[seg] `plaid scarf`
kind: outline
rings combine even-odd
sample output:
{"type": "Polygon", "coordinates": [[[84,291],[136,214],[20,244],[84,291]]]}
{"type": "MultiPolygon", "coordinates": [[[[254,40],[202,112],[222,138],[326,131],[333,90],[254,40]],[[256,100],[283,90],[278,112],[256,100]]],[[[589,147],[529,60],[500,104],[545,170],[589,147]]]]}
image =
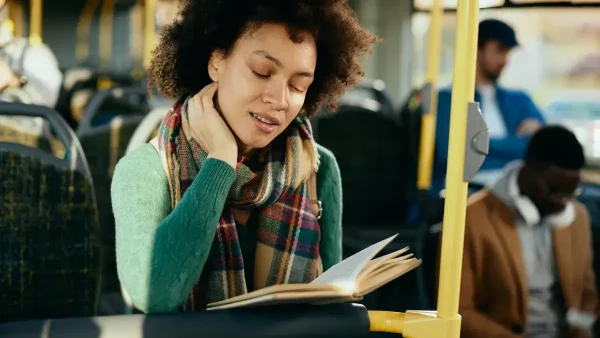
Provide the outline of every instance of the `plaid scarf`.
{"type": "MultiPolygon", "coordinates": [[[[199,283],[193,289],[183,310],[190,311],[204,308],[206,304],[245,294],[247,290],[242,252],[237,230],[232,208],[240,210],[252,210],[258,213],[257,236],[254,274],[254,285],[256,289],[275,284],[310,282],[323,271],[319,254],[320,228],[309,201],[306,177],[318,167],[318,157],[309,120],[299,115],[286,130],[265,148],[259,151],[251,168],[245,159],[239,158],[236,170],[237,176],[228,194],[225,206],[219,220],[215,237],[199,283]],[[308,168],[303,175],[301,168],[308,168]]],[[[166,163],[171,195],[171,209],[175,207],[194,180],[208,155],[192,137],[184,134],[184,129],[189,130],[186,101],[176,103],[162,121],[159,131],[159,150],[166,154],[166,163]]]]}

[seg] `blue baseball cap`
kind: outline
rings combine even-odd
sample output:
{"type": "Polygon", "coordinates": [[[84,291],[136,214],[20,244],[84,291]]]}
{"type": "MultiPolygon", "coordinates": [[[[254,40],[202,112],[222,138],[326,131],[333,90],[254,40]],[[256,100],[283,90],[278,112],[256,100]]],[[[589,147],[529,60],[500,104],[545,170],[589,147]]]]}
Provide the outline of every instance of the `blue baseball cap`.
{"type": "Polygon", "coordinates": [[[519,45],[518,41],[517,41],[515,32],[512,27],[505,23],[499,20],[495,19],[487,19],[479,22],[478,43],[479,47],[483,46],[486,42],[491,40],[498,41],[502,46],[511,48],[519,45]]]}

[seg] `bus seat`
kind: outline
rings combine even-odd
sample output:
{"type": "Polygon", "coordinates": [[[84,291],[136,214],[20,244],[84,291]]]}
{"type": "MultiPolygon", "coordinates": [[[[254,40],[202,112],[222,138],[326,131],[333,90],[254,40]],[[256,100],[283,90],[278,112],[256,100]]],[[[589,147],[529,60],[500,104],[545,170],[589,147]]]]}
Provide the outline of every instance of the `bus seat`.
{"type": "Polygon", "coordinates": [[[344,94],[340,100],[340,104],[353,106],[362,105],[370,101],[376,103],[377,108],[373,110],[379,110],[382,114],[391,116],[395,115],[395,109],[391,98],[385,89],[385,84],[382,80],[376,79],[363,79],[360,84],[351,90],[344,94]]]}
{"type": "Polygon", "coordinates": [[[83,89],[95,89],[97,83],[93,78],[93,69],[86,67],[74,67],[63,71],[63,83],[61,87],[55,108],[69,124],[73,129],[77,124],[77,120],[72,113],[71,109],[74,93],[83,89]]]}
{"type": "Polygon", "coordinates": [[[127,88],[114,88],[97,93],[88,104],[78,128],[77,133],[89,163],[95,185],[100,221],[103,236],[101,240],[102,247],[109,255],[103,268],[103,288],[100,302],[99,313],[107,315],[122,313],[125,306],[121,293],[116,268],[114,219],[110,194],[110,187],[113,173],[117,163],[124,155],[132,135],[147,113],[146,90],[141,87],[129,87],[127,88]],[[114,102],[139,103],[129,105],[123,110],[115,108],[114,102]],[[105,117],[105,120],[95,125],[94,121],[98,117],[105,117]]]}
{"type": "MultiPolygon", "coordinates": [[[[395,240],[398,248],[410,246],[413,251],[420,245],[421,226],[405,222],[411,200],[404,195],[408,184],[415,184],[406,179],[406,140],[398,121],[393,115],[384,113],[380,110],[372,110],[364,106],[354,106],[340,105],[339,111],[334,114],[321,114],[316,116],[313,123],[316,141],[333,152],[341,170],[344,208],[343,215],[343,255],[347,257],[378,241],[397,233],[401,233],[395,240]],[[373,184],[375,177],[378,184],[373,184]]],[[[371,308],[399,311],[417,308],[421,298],[418,293],[402,294],[402,290],[417,290],[417,274],[410,273],[365,297],[364,304],[371,308]]]]}
{"type": "Polygon", "coordinates": [[[114,118],[118,116],[133,115],[144,116],[149,110],[148,95],[147,91],[144,87],[136,86],[131,87],[118,87],[109,89],[96,93],[87,104],[84,110],[83,116],[79,122],[77,133],[79,135],[85,132],[86,130],[107,124],[114,118]]]}
{"type": "Polygon", "coordinates": [[[143,118],[140,114],[132,116],[120,116],[113,119],[109,124],[88,129],[78,135],[88,160],[95,185],[101,227],[103,236],[101,240],[102,248],[108,253],[103,278],[103,300],[113,299],[107,303],[102,303],[101,311],[105,309],[101,314],[115,314],[123,308],[124,304],[120,298],[120,286],[116,270],[114,217],[112,211],[110,189],[113,173],[117,163],[124,155],[131,136],[143,118]],[[117,292],[119,297],[115,299],[117,292]]]}
{"type": "Polygon", "coordinates": [[[420,272],[423,274],[423,288],[426,295],[426,304],[427,308],[437,308],[437,291],[439,276],[439,259],[442,229],[442,222],[428,226],[428,230],[424,237],[423,250],[423,261],[420,272]]]}
{"type": "Polygon", "coordinates": [[[318,143],[333,152],[340,168],[342,179],[344,214],[344,226],[355,224],[363,226],[367,224],[373,228],[392,225],[396,227],[404,222],[405,213],[403,193],[405,184],[403,174],[405,156],[402,145],[404,140],[400,127],[394,119],[381,113],[364,107],[341,105],[336,113],[318,115],[313,121],[315,138],[318,143]],[[377,177],[380,184],[373,184],[373,177],[377,177]]]}
{"type": "Polygon", "coordinates": [[[88,104],[95,93],[95,90],[91,89],[81,89],[73,92],[72,97],[70,103],[70,108],[71,116],[75,123],[79,124],[82,119],[84,114],[85,108],[88,104]]]}
{"type": "Polygon", "coordinates": [[[91,80],[93,78],[94,72],[91,68],[87,67],[83,67],[75,67],[68,69],[64,71],[63,88],[68,91],[73,90],[76,85],[83,82],[91,80]]]}
{"type": "MultiPolygon", "coordinates": [[[[103,78],[109,80],[114,84],[120,86],[127,87],[137,85],[138,81],[129,76],[118,74],[98,72],[87,66],[78,66],[64,71],[63,84],[55,107],[67,121],[72,128],[75,128],[80,122],[82,115],[79,110],[80,106],[81,97],[76,99],[75,97],[78,93],[91,91],[95,92],[97,90],[99,79],[103,78]],[[74,104],[78,110],[74,111],[72,109],[74,104]]],[[[88,101],[84,102],[87,106],[88,101]]]]}
{"type": "Polygon", "coordinates": [[[408,180],[412,182],[404,193],[409,196],[413,196],[413,200],[416,200],[417,190],[417,180],[419,153],[420,149],[421,125],[421,120],[424,113],[422,104],[423,100],[421,89],[413,90],[401,108],[398,115],[405,139],[405,144],[407,155],[405,162],[406,168],[406,173],[408,176],[408,180]]]}
{"type": "Polygon", "coordinates": [[[158,130],[159,126],[163,119],[170,110],[170,106],[166,106],[162,107],[158,107],[154,109],[148,113],[136,129],[133,134],[127,147],[126,154],[130,153],[142,145],[149,142],[153,137],[157,135],[158,130]]]}
{"type": "Polygon", "coordinates": [[[47,125],[45,120],[35,117],[11,116],[0,116],[0,142],[16,143],[24,145],[29,147],[41,149],[48,152],[53,152],[54,147],[52,136],[48,134],[46,130],[47,125]]]}
{"type": "Polygon", "coordinates": [[[0,142],[0,189],[2,193],[0,197],[0,274],[0,322],[35,319],[88,316],[94,315],[101,267],[98,242],[99,228],[94,188],[90,172],[81,147],[73,132],[57,112],[45,107],[0,102],[0,115],[19,115],[44,118],[50,125],[65,149],[65,158],[59,158],[44,150],[17,143],[0,142]]]}
{"type": "Polygon", "coordinates": [[[21,338],[30,337],[61,338],[65,337],[90,338],[144,337],[149,338],[234,338],[238,337],[291,338],[345,338],[374,337],[370,332],[370,321],[367,309],[359,304],[344,303],[346,304],[316,305],[290,305],[272,306],[189,313],[173,313],[157,315],[129,315],[66,319],[10,323],[0,325],[0,336],[4,338],[21,338]]]}
{"type": "MultiPolygon", "coordinates": [[[[364,305],[368,308],[386,311],[426,310],[427,290],[423,287],[425,274],[420,267],[381,287],[363,298],[359,303],[364,305]]],[[[399,223],[396,228],[373,229],[366,224],[362,229],[353,226],[348,232],[344,224],[343,239],[343,255],[345,259],[363,249],[368,245],[398,233],[397,238],[380,252],[378,256],[385,255],[409,246],[411,252],[417,257],[425,257],[423,244],[426,227],[404,227],[399,223]]]]}

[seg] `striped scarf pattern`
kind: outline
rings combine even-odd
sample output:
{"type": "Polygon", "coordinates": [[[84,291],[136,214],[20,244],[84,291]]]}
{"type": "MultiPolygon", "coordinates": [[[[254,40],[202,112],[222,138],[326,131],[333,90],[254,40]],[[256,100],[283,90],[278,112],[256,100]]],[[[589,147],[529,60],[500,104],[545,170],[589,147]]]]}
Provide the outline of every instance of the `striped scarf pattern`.
{"type": "MultiPolygon", "coordinates": [[[[236,223],[231,209],[255,211],[258,215],[254,277],[256,289],[276,284],[299,283],[309,283],[323,271],[319,254],[320,227],[309,200],[307,185],[300,172],[302,154],[309,154],[311,170],[316,170],[318,163],[317,153],[309,120],[299,115],[286,130],[256,155],[258,164],[251,167],[243,160],[238,160],[236,171],[237,176],[229,192],[225,206],[219,220],[215,237],[200,281],[191,292],[184,310],[191,311],[205,307],[207,303],[219,301],[247,293],[244,261],[238,235],[236,223]],[[197,294],[203,295],[205,304],[193,299],[197,294]]],[[[159,151],[166,153],[172,209],[176,206],[199,172],[208,155],[192,137],[184,134],[183,124],[187,124],[187,99],[176,103],[163,120],[159,129],[159,151]]]]}

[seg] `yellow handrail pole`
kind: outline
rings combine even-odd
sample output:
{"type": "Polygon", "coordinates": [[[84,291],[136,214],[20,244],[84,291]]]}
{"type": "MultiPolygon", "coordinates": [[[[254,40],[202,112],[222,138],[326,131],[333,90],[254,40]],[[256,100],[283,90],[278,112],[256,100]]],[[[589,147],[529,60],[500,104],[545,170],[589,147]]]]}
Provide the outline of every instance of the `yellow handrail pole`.
{"type": "Polygon", "coordinates": [[[370,322],[370,332],[382,332],[402,334],[404,325],[405,313],[382,311],[368,311],[368,314],[370,322]]]}
{"type": "Polygon", "coordinates": [[[32,45],[42,44],[42,20],[43,4],[43,0],[30,0],[30,29],[29,40],[32,45]]]}
{"type": "Polygon", "coordinates": [[[76,30],[78,39],[76,47],[76,58],[78,62],[82,63],[86,61],[89,57],[91,26],[94,14],[100,3],[100,0],[87,0],[80,14],[76,30]]]}
{"type": "Polygon", "coordinates": [[[148,69],[150,65],[152,54],[155,44],[155,22],[156,4],[156,0],[145,0],[144,11],[144,68],[148,69]]]}
{"type": "Polygon", "coordinates": [[[420,143],[419,154],[417,184],[418,188],[422,190],[429,190],[431,186],[431,182],[434,152],[438,91],[437,84],[439,73],[439,68],[441,53],[441,44],[442,22],[444,9],[440,0],[433,0],[433,4],[430,12],[430,22],[428,42],[427,67],[426,81],[430,86],[429,111],[422,116],[421,123],[420,143]]]}
{"type": "Polygon", "coordinates": [[[446,186],[446,193],[443,225],[437,314],[439,318],[451,320],[458,317],[458,312],[463,253],[466,207],[468,183],[463,180],[465,162],[465,150],[467,127],[467,110],[469,98],[473,95],[472,91],[474,79],[471,71],[472,65],[466,63],[475,61],[464,57],[470,50],[469,31],[477,30],[477,22],[472,19],[477,17],[476,13],[479,9],[477,0],[458,0],[457,15],[451,109],[446,186]]]}
{"type": "Polygon", "coordinates": [[[468,42],[468,48],[466,56],[467,60],[466,62],[467,71],[469,75],[468,82],[468,90],[467,92],[469,101],[474,101],[475,95],[475,89],[476,69],[478,45],[479,12],[479,0],[471,0],[469,4],[469,15],[468,42]]]}
{"type": "MultiPolygon", "coordinates": [[[[110,71],[110,67],[112,47],[112,37],[113,19],[115,4],[116,0],[104,0],[101,11],[100,24],[100,46],[99,50],[100,58],[100,68],[101,72],[106,74],[110,71]]],[[[98,89],[102,90],[110,88],[111,84],[110,79],[102,77],[98,81],[98,89]]]]}
{"type": "Polygon", "coordinates": [[[145,70],[144,67],[144,51],[145,53],[144,42],[145,37],[144,30],[144,25],[145,7],[144,0],[137,0],[134,8],[132,12],[133,32],[132,54],[133,62],[132,77],[135,79],[141,79],[144,75],[145,70]]]}
{"type": "Polygon", "coordinates": [[[8,7],[9,22],[11,22],[7,24],[12,24],[12,33],[14,37],[19,38],[23,37],[23,6],[21,2],[17,0],[11,0],[6,3],[8,7]]]}
{"type": "Polygon", "coordinates": [[[472,103],[474,95],[478,28],[479,0],[458,0],[452,94],[446,187],[445,213],[444,213],[437,312],[408,310],[404,314],[391,312],[369,311],[370,332],[388,332],[399,333],[408,338],[442,337],[447,338],[460,338],[461,317],[458,313],[463,252],[468,181],[472,177],[483,161],[488,151],[488,131],[480,112],[471,111],[478,105],[472,103]],[[465,157],[467,148],[469,149],[468,166],[466,171],[465,157]],[[466,145],[467,134],[472,144],[466,145]]]}

